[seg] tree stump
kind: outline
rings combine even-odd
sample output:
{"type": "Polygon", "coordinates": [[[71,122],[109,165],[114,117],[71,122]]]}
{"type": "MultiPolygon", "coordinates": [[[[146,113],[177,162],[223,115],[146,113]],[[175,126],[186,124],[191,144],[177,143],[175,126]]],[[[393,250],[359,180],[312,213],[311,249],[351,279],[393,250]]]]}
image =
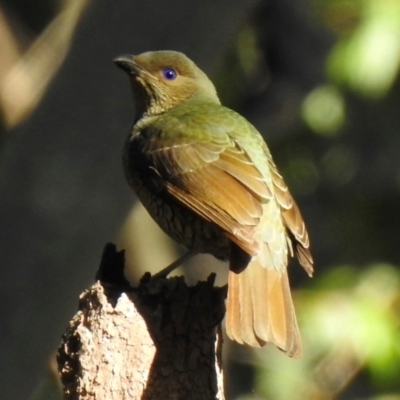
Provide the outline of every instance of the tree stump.
{"type": "Polygon", "coordinates": [[[143,277],[138,287],[131,287],[123,275],[124,261],[123,252],[117,253],[114,245],[107,244],[104,252],[96,283],[81,294],[79,305],[79,311],[70,322],[59,349],[58,362],[65,398],[69,400],[158,399],[168,400],[193,399],[224,399],[221,353],[222,339],[220,325],[225,312],[224,300],[227,289],[213,287],[215,274],[210,275],[206,282],[199,282],[196,286],[188,287],[183,277],[165,278],[152,278],[148,273],[143,277]]]}

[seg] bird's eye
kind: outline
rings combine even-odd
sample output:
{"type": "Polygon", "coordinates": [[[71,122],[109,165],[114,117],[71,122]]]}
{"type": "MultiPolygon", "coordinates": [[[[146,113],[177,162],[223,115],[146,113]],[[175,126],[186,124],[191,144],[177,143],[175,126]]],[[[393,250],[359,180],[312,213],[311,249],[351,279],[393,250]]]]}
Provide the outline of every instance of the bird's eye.
{"type": "Polygon", "coordinates": [[[163,77],[167,80],[171,81],[177,78],[177,73],[174,69],[170,68],[165,68],[162,72],[163,77]]]}

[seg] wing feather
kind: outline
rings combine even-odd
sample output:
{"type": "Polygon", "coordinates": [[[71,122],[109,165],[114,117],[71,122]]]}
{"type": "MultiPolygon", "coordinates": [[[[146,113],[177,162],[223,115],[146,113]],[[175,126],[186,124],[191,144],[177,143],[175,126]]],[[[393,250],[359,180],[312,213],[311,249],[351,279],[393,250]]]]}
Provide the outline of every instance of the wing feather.
{"type": "Polygon", "coordinates": [[[188,141],[184,143],[168,143],[164,146],[158,142],[158,147],[147,143],[145,155],[150,165],[163,180],[167,192],[208,221],[215,223],[223,229],[228,237],[251,255],[256,255],[260,249],[255,236],[255,227],[258,225],[263,212],[262,204],[273,196],[261,173],[252,162],[246,151],[239,146],[235,141],[225,134],[225,138],[219,137],[216,141],[209,137],[207,141],[188,141]]]}
{"type": "MultiPolygon", "coordinates": [[[[309,239],[301,214],[283,179],[279,173],[265,144],[255,128],[242,118],[235,119],[236,126],[221,123],[220,114],[217,121],[213,115],[199,121],[182,114],[175,120],[168,119],[168,128],[174,130],[174,135],[164,136],[165,123],[162,118],[145,132],[142,150],[149,165],[161,179],[167,192],[207,220],[220,226],[231,239],[251,255],[257,255],[260,247],[256,239],[256,229],[263,215],[264,205],[273,199],[279,205],[283,221],[293,242],[293,249],[304,268],[311,274],[313,261],[309,249],[309,239]]],[[[232,117],[230,113],[225,121],[232,117]]]]}
{"type": "Polygon", "coordinates": [[[313,260],[309,248],[309,236],[299,209],[296,203],[288,189],[282,177],[277,170],[275,165],[270,157],[270,162],[271,175],[274,188],[275,197],[282,210],[282,215],[284,223],[294,239],[294,244],[295,252],[299,262],[310,276],[313,274],[313,260]]]}

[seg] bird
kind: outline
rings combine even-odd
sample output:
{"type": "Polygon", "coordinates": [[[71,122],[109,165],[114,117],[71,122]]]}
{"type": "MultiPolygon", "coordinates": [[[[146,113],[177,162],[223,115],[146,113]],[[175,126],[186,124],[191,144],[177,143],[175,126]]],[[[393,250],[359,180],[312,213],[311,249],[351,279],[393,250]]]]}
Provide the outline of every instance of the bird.
{"type": "Polygon", "coordinates": [[[302,344],[290,289],[287,270],[289,258],[295,256],[311,278],[313,271],[313,259],[310,251],[309,236],[299,209],[273,160],[269,149],[262,136],[252,124],[237,112],[221,105],[215,86],[205,73],[184,53],[168,50],[118,56],[113,62],[128,74],[135,105],[134,123],[123,150],[123,165],[127,181],[151,216],[170,237],[187,249],[187,253],[171,265],[168,272],[183,262],[199,253],[207,253],[229,262],[228,286],[225,323],[227,336],[240,344],[257,347],[272,343],[289,356],[297,358],[302,354],[302,344]]]}

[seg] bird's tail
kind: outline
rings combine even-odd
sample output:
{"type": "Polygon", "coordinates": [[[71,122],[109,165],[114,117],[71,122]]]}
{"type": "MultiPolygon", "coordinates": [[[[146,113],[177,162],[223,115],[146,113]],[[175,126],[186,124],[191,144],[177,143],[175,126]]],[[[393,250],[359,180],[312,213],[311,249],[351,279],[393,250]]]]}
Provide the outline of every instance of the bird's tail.
{"type": "Polygon", "coordinates": [[[274,344],[288,355],[292,357],[299,357],[302,352],[301,340],[290,291],[287,270],[280,271],[274,268],[266,268],[262,266],[259,257],[254,257],[244,270],[238,273],[229,270],[226,324],[227,335],[232,339],[242,344],[259,347],[269,342],[274,344]]]}

